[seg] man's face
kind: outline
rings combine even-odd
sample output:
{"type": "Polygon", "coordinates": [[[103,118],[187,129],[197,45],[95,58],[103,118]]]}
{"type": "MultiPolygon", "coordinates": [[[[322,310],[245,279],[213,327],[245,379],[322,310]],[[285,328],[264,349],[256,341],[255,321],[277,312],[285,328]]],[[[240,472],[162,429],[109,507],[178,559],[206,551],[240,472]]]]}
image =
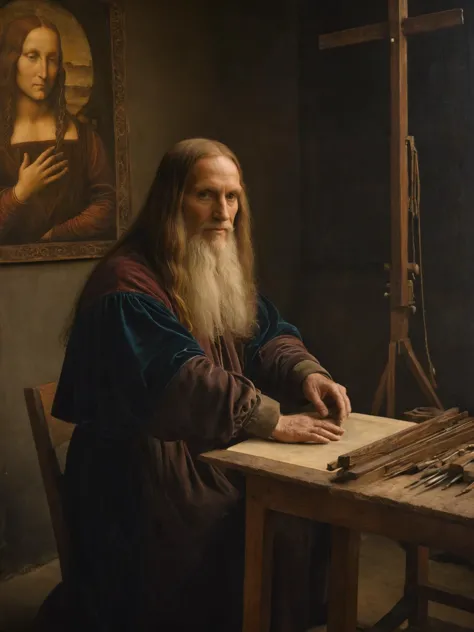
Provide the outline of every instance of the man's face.
{"type": "Polygon", "coordinates": [[[183,205],[183,214],[189,238],[199,234],[219,247],[223,247],[227,241],[228,236],[232,229],[239,206],[239,198],[242,191],[238,169],[232,160],[224,156],[215,156],[200,159],[194,166],[190,174],[184,194],[183,205]]]}

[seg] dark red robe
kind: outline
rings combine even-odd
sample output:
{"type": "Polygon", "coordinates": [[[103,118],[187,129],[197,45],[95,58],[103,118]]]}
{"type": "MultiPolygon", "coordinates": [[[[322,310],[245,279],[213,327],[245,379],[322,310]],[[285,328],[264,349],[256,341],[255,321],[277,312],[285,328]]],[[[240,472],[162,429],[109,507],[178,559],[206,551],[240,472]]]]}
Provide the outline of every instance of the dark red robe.
{"type": "MultiPolygon", "coordinates": [[[[68,587],[77,628],[89,632],[164,631],[238,632],[241,628],[244,531],[244,490],[241,476],[219,470],[198,458],[203,451],[226,447],[253,435],[269,437],[280,415],[280,401],[293,408],[303,404],[302,382],[311,372],[326,372],[305,348],[296,328],[283,320],[273,305],[263,297],[258,298],[258,322],[253,338],[243,343],[226,336],[215,342],[195,339],[176,317],[171,300],[138,255],[118,255],[97,268],[85,290],[71,334],[52,414],[77,425],[69,449],[65,477],[65,503],[72,540],[71,574],[68,587]]],[[[285,517],[278,527],[276,565],[274,631],[304,632],[310,624],[308,593],[311,583],[312,528],[285,517]]]]}

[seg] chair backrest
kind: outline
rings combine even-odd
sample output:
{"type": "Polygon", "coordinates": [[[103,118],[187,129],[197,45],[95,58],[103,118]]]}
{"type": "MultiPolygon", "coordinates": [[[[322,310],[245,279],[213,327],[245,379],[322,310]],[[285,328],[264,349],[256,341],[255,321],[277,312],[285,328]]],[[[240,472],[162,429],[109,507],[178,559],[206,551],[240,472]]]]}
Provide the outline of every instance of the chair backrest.
{"type": "Polygon", "coordinates": [[[45,490],[58,552],[63,580],[67,574],[69,543],[69,538],[64,517],[62,502],[62,468],[58,455],[62,449],[66,448],[74,430],[74,425],[54,418],[51,414],[51,410],[56,390],[56,383],[49,383],[36,387],[24,389],[25,398],[45,490]]]}

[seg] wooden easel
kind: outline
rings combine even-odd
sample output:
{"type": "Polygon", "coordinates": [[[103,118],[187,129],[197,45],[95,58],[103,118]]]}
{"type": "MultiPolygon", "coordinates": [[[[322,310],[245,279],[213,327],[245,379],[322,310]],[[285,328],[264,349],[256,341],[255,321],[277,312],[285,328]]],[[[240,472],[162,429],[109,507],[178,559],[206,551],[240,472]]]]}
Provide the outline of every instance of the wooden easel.
{"type": "Polygon", "coordinates": [[[417,266],[408,260],[408,227],[409,209],[407,143],[408,131],[407,36],[463,24],[463,9],[456,9],[408,18],[408,0],[388,0],[388,22],[373,24],[319,36],[319,49],[328,49],[389,38],[391,45],[390,59],[391,97],[391,175],[390,179],[391,201],[390,330],[390,339],[387,364],[381,378],[373,401],[372,414],[377,415],[386,395],[386,413],[388,417],[395,417],[395,383],[397,358],[402,352],[410,369],[429,402],[438,408],[443,407],[430,381],[418,360],[412,347],[408,332],[411,307],[409,273],[416,272],[417,266]]]}

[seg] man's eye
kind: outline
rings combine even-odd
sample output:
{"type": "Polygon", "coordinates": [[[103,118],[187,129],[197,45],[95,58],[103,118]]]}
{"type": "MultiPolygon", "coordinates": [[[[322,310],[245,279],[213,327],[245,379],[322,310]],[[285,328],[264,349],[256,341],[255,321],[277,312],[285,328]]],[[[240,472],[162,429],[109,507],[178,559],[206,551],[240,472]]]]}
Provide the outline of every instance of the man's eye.
{"type": "Polygon", "coordinates": [[[227,194],[226,198],[230,201],[233,201],[237,199],[237,194],[234,192],[227,194]]]}
{"type": "Polygon", "coordinates": [[[210,195],[211,195],[209,191],[199,191],[197,195],[199,199],[209,199],[210,195]]]}

